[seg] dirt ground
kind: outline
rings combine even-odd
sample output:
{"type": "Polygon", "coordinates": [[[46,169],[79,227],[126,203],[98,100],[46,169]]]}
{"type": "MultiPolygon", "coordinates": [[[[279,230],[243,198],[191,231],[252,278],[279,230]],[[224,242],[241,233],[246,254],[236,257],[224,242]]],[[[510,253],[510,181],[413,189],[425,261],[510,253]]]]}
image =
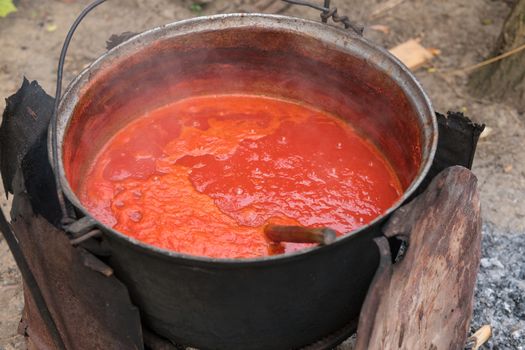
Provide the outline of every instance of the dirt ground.
{"type": "MultiPolygon", "coordinates": [[[[384,47],[391,47],[411,38],[420,38],[423,46],[440,50],[439,54],[428,64],[417,70],[416,75],[430,96],[437,111],[457,110],[462,111],[478,123],[484,123],[492,130],[480,141],[474,167],[481,189],[484,220],[492,224],[502,232],[525,233],[525,107],[521,106],[521,113],[512,101],[501,103],[472,98],[467,91],[465,74],[451,74],[454,70],[480,62],[488,55],[496,40],[504,20],[510,9],[507,0],[444,0],[440,1],[422,0],[406,0],[386,12],[377,11],[386,0],[332,0],[341,13],[349,16],[357,23],[365,25],[365,37],[384,47]],[[383,25],[382,30],[373,29],[372,25],[383,25]]],[[[17,6],[19,11],[0,20],[0,96],[7,97],[17,90],[24,76],[31,80],[38,80],[47,92],[53,95],[58,55],[65,33],[76,16],[88,2],[83,0],[19,0],[17,6]]],[[[159,25],[190,17],[224,12],[281,10],[280,6],[272,6],[265,10],[264,4],[271,1],[241,0],[229,1],[213,0],[200,11],[192,1],[174,0],[111,0],[101,6],[82,24],[73,41],[66,66],[65,83],[69,82],[81,69],[104,51],[105,42],[110,35],[126,31],[137,32],[159,25]]],[[[22,307],[21,279],[4,241],[0,237],[0,349],[23,349],[22,340],[16,333],[22,307]]],[[[289,8],[282,13],[318,20],[318,12],[303,8],[289,8]]],[[[5,209],[7,204],[0,202],[5,209]]]]}

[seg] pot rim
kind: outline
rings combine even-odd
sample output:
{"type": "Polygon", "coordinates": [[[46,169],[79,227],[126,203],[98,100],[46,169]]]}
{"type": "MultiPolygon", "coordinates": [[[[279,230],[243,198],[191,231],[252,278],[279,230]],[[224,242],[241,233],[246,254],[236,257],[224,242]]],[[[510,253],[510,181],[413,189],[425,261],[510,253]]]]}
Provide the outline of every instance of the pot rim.
{"type": "MultiPolygon", "coordinates": [[[[58,173],[63,192],[72,204],[85,215],[93,218],[102,231],[135,248],[171,260],[175,259],[187,264],[212,266],[233,267],[255,265],[263,265],[299,259],[339,245],[354,238],[375,225],[379,224],[403,204],[419,186],[430,169],[437,148],[438,132],[437,120],[430,100],[415,77],[405,65],[385,49],[377,46],[353,32],[319,22],[289,16],[253,13],[249,14],[240,13],[205,16],[179,21],[156,27],[136,35],[104,53],[84,69],[67,87],[60,102],[57,114],[58,168],[53,170],[58,173]],[[310,36],[334,46],[351,54],[350,46],[357,46],[361,49],[360,54],[376,69],[389,73],[390,78],[401,88],[423,122],[422,133],[425,142],[422,146],[422,162],[415,178],[397,201],[384,212],[369,223],[339,237],[332,243],[326,246],[316,246],[289,253],[253,258],[215,258],[185,254],[151,245],[126,235],[102,223],[91,215],[82,204],[71,187],[65,173],[62,154],[63,140],[82,89],[89,80],[92,70],[99,71],[124,57],[148,46],[156,40],[170,38],[215,30],[240,28],[255,27],[284,30],[310,36]]],[[[48,129],[48,152],[52,164],[51,134],[54,130],[48,129]]]]}

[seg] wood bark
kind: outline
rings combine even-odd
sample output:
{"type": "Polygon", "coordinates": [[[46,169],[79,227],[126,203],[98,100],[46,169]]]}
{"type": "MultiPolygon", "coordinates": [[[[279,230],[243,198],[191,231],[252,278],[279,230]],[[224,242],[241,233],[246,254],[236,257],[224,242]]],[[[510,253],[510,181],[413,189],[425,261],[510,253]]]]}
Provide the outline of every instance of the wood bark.
{"type": "MultiPolygon", "coordinates": [[[[470,76],[469,83],[472,92],[476,95],[481,96],[492,97],[500,100],[513,101],[520,109],[525,110],[525,50],[522,50],[517,53],[472,72],[470,76]]],[[[519,47],[525,44],[525,0],[518,0],[514,6],[509,16],[506,20],[492,56],[497,56],[519,47]]]]}
{"type": "Polygon", "coordinates": [[[385,237],[376,238],[381,258],[380,265],[369,290],[360,315],[358,328],[356,350],[375,349],[447,349],[463,349],[466,341],[473,305],[474,288],[481,255],[481,226],[480,205],[475,176],[466,168],[455,166],[445,170],[435,178],[424,193],[394,213],[384,228],[385,237]],[[396,237],[408,241],[408,247],[403,259],[393,265],[388,240],[396,237]]]}

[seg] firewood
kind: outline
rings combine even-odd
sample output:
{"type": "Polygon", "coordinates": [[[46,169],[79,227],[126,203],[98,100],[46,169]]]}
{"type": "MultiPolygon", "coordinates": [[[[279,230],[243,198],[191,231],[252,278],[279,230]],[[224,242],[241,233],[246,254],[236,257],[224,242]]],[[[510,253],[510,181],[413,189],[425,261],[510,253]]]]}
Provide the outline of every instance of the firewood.
{"type": "Polygon", "coordinates": [[[480,260],[481,224],[479,195],[476,187],[477,179],[467,168],[456,166],[445,170],[435,178],[424,193],[395,213],[384,228],[385,236],[377,239],[381,258],[380,266],[366,297],[359,320],[356,349],[464,349],[473,306],[474,287],[480,260]],[[403,259],[393,265],[387,238],[393,239],[397,237],[408,242],[408,248],[403,259]]]}
{"type": "Polygon", "coordinates": [[[477,350],[484,344],[489,340],[492,335],[492,329],[490,325],[484,325],[470,337],[469,338],[467,342],[467,348],[474,350],[477,350]]]}

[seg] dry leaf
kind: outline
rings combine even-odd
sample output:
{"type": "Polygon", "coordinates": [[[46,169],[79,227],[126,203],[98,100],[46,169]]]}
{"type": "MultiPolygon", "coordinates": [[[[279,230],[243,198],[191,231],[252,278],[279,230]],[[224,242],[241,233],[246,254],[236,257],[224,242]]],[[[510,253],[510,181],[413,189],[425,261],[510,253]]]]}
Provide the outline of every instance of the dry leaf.
{"type": "Polygon", "coordinates": [[[430,48],[426,49],[434,56],[437,56],[441,54],[441,50],[437,48],[430,48]]]}
{"type": "Polygon", "coordinates": [[[390,33],[390,29],[388,26],[379,24],[375,24],[377,25],[372,25],[368,27],[368,28],[373,30],[382,32],[383,33],[388,35],[390,33]]]}
{"type": "Polygon", "coordinates": [[[411,39],[391,49],[390,48],[390,52],[405,64],[408,68],[412,69],[416,69],[422,65],[429,60],[433,58],[432,53],[421,45],[417,39],[411,39]]]}
{"type": "Polygon", "coordinates": [[[57,27],[58,28],[56,24],[52,23],[53,24],[48,24],[46,27],[46,31],[48,32],[52,32],[56,31],[57,27]]]}
{"type": "Polygon", "coordinates": [[[493,131],[494,130],[490,127],[486,126],[482,133],[480,135],[480,139],[483,139],[489,136],[493,131]]]}
{"type": "Polygon", "coordinates": [[[491,25],[493,24],[493,20],[488,18],[484,19],[481,20],[482,25],[487,26],[487,25],[491,25]]]}

